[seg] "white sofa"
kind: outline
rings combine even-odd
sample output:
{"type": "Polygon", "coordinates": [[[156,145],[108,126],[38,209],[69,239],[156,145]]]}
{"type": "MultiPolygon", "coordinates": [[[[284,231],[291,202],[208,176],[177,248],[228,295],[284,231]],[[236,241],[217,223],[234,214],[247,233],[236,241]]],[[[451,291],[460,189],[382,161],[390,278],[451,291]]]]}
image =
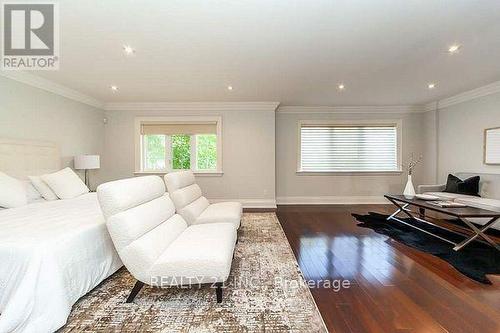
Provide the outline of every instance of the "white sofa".
{"type": "Polygon", "coordinates": [[[164,181],[156,175],[115,181],[100,185],[97,189],[99,202],[106,220],[106,225],[120,257],[129,272],[138,280],[126,302],[132,301],[144,284],[161,287],[195,285],[210,283],[216,285],[217,303],[222,301],[222,283],[228,279],[236,240],[236,230],[232,224],[224,223],[201,224],[189,226],[181,216],[176,214],[173,203],[165,189],[164,181]]]}
{"type": "MultiPolygon", "coordinates": [[[[445,192],[446,184],[430,185],[422,185],[418,186],[418,193],[436,196],[443,200],[453,201],[467,205],[467,206],[479,208],[496,211],[500,211],[500,200],[493,197],[497,195],[500,190],[500,175],[486,174],[478,174],[481,178],[480,183],[480,193],[481,197],[445,192]]],[[[479,224],[484,224],[490,219],[472,218],[470,220],[479,224]]],[[[477,174],[462,173],[455,174],[460,178],[463,179],[476,175],[477,174]]],[[[498,223],[491,228],[500,230],[500,223],[498,223]]]]}
{"type": "Polygon", "coordinates": [[[191,170],[168,173],[164,177],[166,185],[176,208],[177,213],[181,215],[186,220],[189,225],[219,223],[230,223],[238,230],[242,214],[242,205],[238,202],[224,202],[209,204],[208,200],[203,196],[200,188],[195,182],[195,177],[191,170]]]}

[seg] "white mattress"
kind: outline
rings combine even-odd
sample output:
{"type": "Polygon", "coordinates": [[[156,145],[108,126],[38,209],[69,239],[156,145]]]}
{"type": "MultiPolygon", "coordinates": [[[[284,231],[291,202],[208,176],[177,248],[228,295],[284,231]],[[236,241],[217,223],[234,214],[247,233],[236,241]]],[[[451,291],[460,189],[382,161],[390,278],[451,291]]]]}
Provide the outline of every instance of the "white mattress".
{"type": "Polygon", "coordinates": [[[30,204],[26,206],[0,211],[0,332],[53,332],[65,324],[73,304],[81,297],[122,266],[107,230],[95,193],[89,193],[73,199],[43,202],[30,204]]]}

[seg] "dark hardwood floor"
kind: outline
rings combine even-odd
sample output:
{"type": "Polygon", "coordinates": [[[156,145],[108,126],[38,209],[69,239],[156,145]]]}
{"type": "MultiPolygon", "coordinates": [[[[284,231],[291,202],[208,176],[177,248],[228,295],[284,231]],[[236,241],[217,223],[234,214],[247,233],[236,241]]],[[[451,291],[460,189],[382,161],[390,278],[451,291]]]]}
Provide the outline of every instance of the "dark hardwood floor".
{"type": "Polygon", "coordinates": [[[469,279],[458,272],[451,266],[438,258],[412,249],[376,233],[369,229],[357,227],[351,213],[363,214],[372,211],[388,213],[394,210],[390,205],[356,205],[352,206],[278,206],[277,215],[296,256],[306,280],[324,281],[349,280],[351,285],[336,292],[334,288],[312,287],[311,291],[330,332],[420,332],[424,333],[439,332],[500,332],[500,276],[489,276],[494,285],[484,285],[469,279]]]}

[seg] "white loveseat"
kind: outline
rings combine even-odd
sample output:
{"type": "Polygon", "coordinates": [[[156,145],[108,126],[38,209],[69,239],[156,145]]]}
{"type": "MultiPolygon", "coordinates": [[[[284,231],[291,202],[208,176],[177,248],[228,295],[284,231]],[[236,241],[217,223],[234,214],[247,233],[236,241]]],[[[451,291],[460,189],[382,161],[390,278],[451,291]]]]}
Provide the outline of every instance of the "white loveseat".
{"type": "Polygon", "coordinates": [[[164,181],[156,175],[115,181],[100,185],[97,189],[98,199],[105,217],[108,230],[120,257],[129,272],[138,280],[126,302],[132,301],[144,284],[161,287],[209,284],[216,285],[217,303],[222,301],[222,283],[228,279],[236,240],[236,230],[232,224],[226,223],[204,224],[189,226],[181,216],[175,213],[174,205],[165,189],[164,181]]]}
{"type": "Polygon", "coordinates": [[[242,214],[242,205],[238,202],[223,202],[211,204],[208,201],[202,194],[200,187],[195,182],[195,177],[191,170],[186,171],[172,172],[164,176],[165,182],[178,213],[186,220],[189,225],[218,223],[222,222],[231,224],[238,230],[242,214]]]}
{"type": "MultiPolygon", "coordinates": [[[[500,200],[495,198],[499,195],[500,189],[500,175],[485,174],[456,173],[457,176],[462,179],[468,178],[477,175],[481,176],[480,185],[480,193],[481,197],[445,192],[446,184],[430,185],[422,185],[418,186],[418,193],[425,194],[436,196],[443,200],[453,201],[467,205],[467,206],[479,208],[496,211],[500,211],[500,200]]],[[[470,220],[479,224],[485,224],[489,219],[471,218],[470,220]]],[[[498,223],[492,228],[500,230],[500,223],[498,223]]]]}

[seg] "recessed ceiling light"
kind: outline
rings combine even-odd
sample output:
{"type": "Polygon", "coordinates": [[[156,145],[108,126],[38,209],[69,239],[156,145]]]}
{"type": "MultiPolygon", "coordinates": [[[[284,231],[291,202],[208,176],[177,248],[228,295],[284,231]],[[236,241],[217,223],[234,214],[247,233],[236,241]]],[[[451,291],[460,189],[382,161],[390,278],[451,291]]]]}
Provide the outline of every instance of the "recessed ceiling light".
{"type": "Polygon", "coordinates": [[[345,85],[342,83],[338,85],[338,90],[345,90],[345,85]]]}
{"type": "Polygon", "coordinates": [[[111,85],[110,88],[112,91],[113,92],[117,92],[118,91],[118,87],[115,85],[111,85]]]}
{"type": "Polygon", "coordinates": [[[428,89],[434,89],[436,86],[436,84],[434,83],[429,83],[428,85],[428,89]]]}
{"type": "Polygon", "coordinates": [[[460,51],[461,45],[457,44],[453,44],[455,45],[451,45],[448,49],[448,51],[451,55],[452,54],[458,53],[459,49],[460,51]]]}
{"type": "Polygon", "coordinates": [[[130,45],[124,45],[123,48],[124,53],[127,55],[132,55],[136,52],[135,51],[130,45]]]}
{"type": "Polygon", "coordinates": [[[232,86],[228,86],[227,88],[230,92],[231,90],[232,92],[233,88],[232,86]]]}

